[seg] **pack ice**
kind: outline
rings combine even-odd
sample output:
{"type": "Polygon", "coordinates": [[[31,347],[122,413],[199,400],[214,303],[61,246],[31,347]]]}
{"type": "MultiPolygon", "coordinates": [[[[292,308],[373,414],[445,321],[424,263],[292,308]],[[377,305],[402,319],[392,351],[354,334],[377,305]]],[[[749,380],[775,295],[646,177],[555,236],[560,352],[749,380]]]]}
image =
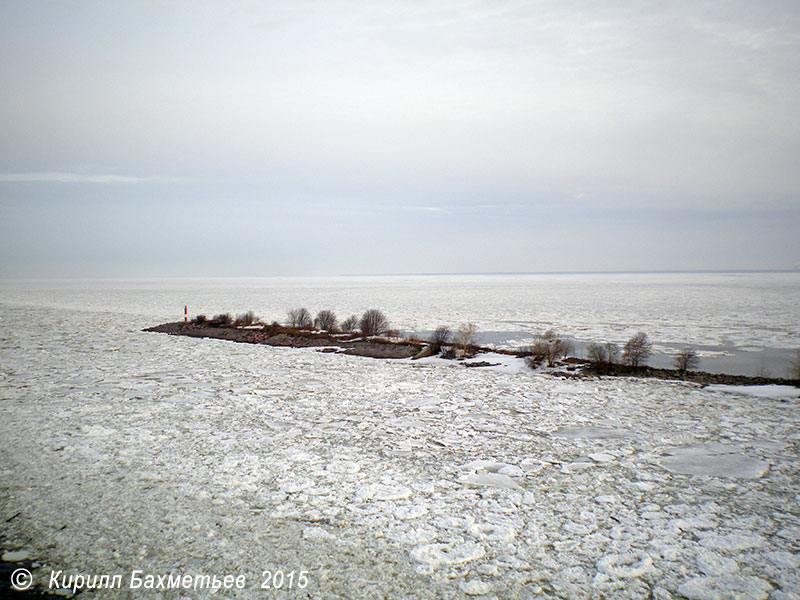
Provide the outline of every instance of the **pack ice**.
{"type": "Polygon", "coordinates": [[[793,598],[800,587],[797,571],[800,540],[800,417],[796,398],[760,398],[677,382],[629,379],[563,380],[531,371],[449,367],[137,333],[148,321],[120,324],[100,312],[27,308],[22,312],[4,308],[0,408],[0,501],[5,551],[75,573],[168,572],[247,575],[248,586],[230,597],[258,598],[264,570],[307,570],[309,598],[793,598]]]}

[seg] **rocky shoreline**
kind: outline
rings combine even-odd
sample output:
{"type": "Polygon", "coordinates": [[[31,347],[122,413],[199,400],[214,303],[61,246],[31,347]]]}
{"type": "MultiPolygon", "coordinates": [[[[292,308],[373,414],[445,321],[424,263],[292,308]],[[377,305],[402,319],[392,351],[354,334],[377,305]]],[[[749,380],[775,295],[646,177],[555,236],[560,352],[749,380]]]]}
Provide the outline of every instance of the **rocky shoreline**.
{"type": "Polygon", "coordinates": [[[754,376],[737,375],[720,373],[712,373],[701,371],[691,371],[681,372],[675,369],[656,368],[647,366],[631,367],[620,365],[614,365],[611,369],[600,372],[596,371],[589,362],[579,359],[573,359],[584,364],[583,368],[578,371],[578,375],[582,377],[593,376],[635,377],[668,380],[685,381],[699,384],[703,386],[708,385],[730,385],[741,386],[764,385],[786,385],[800,387],[800,380],[754,376]]]}
{"type": "MultiPolygon", "coordinates": [[[[298,348],[316,348],[321,352],[337,353],[384,359],[411,359],[434,355],[432,344],[419,340],[396,340],[378,336],[364,338],[358,333],[333,333],[303,328],[291,328],[274,323],[270,325],[255,325],[247,327],[220,327],[207,323],[199,324],[191,322],[170,322],[147,328],[142,331],[201,338],[221,339],[234,342],[298,348]]],[[[604,376],[623,377],[635,377],[692,382],[702,385],[722,384],[727,385],[791,385],[800,387],[800,380],[690,371],[681,372],[675,369],[656,368],[647,366],[632,367],[616,364],[598,371],[590,361],[577,358],[568,358],[550,372],[570,377],[585,378],[604,376]]],[[[469,346],[469,358],[475,358],[488,353],[502,354],[525,358],[531,355],[529,351],[506,350],[477,346],[469,346]]],[[[490,361],[467,362],[459,360],[466,367],[493,366],[490,361]]]]}
{"type": "Polygon", "coordinates": [[[144,331],[203,338],[221,339],[235,342],[297,348],[317,348],[323,351],[376,358],[389,358],[396,359],[411,358],[419,354],[424,348],[426,344],[403,341],[400,342],[378,337],[372,337],[365,340],[359,334],[349,333],[339,334],[296,328],[285,327],[277,324],[245,327],[216,327],[211,325],[179,322],[172,322],[144,329],[144,331]]]}

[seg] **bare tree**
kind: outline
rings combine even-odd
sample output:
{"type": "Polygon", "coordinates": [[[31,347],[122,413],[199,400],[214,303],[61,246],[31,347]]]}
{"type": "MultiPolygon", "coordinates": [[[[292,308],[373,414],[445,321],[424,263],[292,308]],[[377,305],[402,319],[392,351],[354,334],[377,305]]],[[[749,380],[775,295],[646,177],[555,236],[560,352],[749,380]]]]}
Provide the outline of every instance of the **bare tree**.
{"type": "Polygon", "coordinates": [[[379,335],[389,328],[389,322],[385,315],[378,309],[370,309],[363,314],[359,322],[359,327],[363,336],[379,335]]]}
{"type": "Polygon", "coordinates": [[[320,310],[318,313],[314,321],[315,328],[326,331],[334,331],[337,326],[337,318],[334,312],[329,310],[320,310]]]}
{"type": "Polygon", "coordinates": [[[443,325],[436,328],[429,338],[430,343],[434,351],[437,352],[441,350],[442,346],[449,343],[452,335],[450,328],[447,325],[443,325]]]}
{"type": "Polygon", "coordinates": [[[359,317],[356,315],[352,315],[343,321],[342,321],[340,325],[341,330],[345,332],[352,332],[357,330],[359,326],[359,317]]]}
{"type": "Polygon", "coordinates": [[[290,328],[307,328],[312,326],[312,320],[311,313],[305,308],[296,308],[288,312],[288,318],[287,323],[290,328]]]}
{"type": "Polygon", "coordinates": [[[455,339],[457,344],[462,351],[466,352],[469,346],[475,345],[475,336],[479,328],[474,323],[462,323],[459,327],[455,335],[455,339]]]}
{"type": "Polygon", "coordinates": [[[617,363],[619,358],[619,347],[614,343],[608,342],[604,344],[591,343],[587,349],[587,357],[597,371],[609,371],[613,365],[617,363]]]}
{"type": "Polygon", "coordinates": [[[652,346],[646,334],[642,332],[638,332],[626,342],[623,351],[623,363],[633,368],[645,365],[652,352],[652,346]]]}
{"type": "Polygon", "coordinates": [[[587,349],[587,359],[596,367],[604,367],[607,362],[607,355],[605,346],[595,343],[591,343],[587,349]]]}
{"type": "Polygon", "coordinates": [[[679,351],[675,356],[673,362],[675,369],[679,371],[682,375],[687,371],[696,369],[699,365],[700,360],[695,351],[687,348],[679,351]]]}
{"type": "Polygon", "coordinates": [[[553,330],[547,330],[544,334],[540,334],[536,336],[534,343],[530,350],[532,354],[532,360],[528,361],[530,366],[534,367],[546,360],[548,368],[554,366],[558,359],[566,353],[566,342],[560,338],[553,330]]]}

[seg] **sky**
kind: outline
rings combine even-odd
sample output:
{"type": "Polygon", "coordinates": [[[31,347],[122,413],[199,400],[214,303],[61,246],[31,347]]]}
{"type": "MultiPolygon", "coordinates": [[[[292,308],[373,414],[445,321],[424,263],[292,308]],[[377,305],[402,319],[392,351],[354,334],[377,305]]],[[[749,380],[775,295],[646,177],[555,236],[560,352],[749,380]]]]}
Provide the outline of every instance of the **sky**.
{"type": "Polygon", "coordinates": [[[0,277],[163,277],[722,269],[800,269],[800,5],[795,1],[408,1],[231,1],[173,0],[83,1],[4,0],[0,6],[0,277]]]}

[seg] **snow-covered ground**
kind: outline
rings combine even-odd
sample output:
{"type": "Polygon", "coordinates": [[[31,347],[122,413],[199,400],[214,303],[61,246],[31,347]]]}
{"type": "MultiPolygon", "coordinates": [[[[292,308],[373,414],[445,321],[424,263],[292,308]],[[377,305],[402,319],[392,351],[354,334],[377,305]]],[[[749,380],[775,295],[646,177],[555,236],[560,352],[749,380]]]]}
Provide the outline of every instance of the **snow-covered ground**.
{"type": "MultiPolygon", "coordinates": [[[[569,381],[520,369],[510,363],[490,368],[465,368],[437,362],[390,361],[139,332],[153,318],[92,310],[3,306],[1,314],[0,377],[0,511],[6,548],[20,549],[67,573],[199,573],[247,576],[247,589],[225,592],[225,597],[350,598],[799,598],[800,581],[800,414],[797,397],[755,397],[676,382],[624,379],[569,381]],[[309,571],[305,590],[260,591],[263,570],[309,571]]],[[[125,590],[106,590],[81,597],[124,597],[125,590]]],[[[170,592],[163,597],[194,597],[194,593],[170,592]]]]}

